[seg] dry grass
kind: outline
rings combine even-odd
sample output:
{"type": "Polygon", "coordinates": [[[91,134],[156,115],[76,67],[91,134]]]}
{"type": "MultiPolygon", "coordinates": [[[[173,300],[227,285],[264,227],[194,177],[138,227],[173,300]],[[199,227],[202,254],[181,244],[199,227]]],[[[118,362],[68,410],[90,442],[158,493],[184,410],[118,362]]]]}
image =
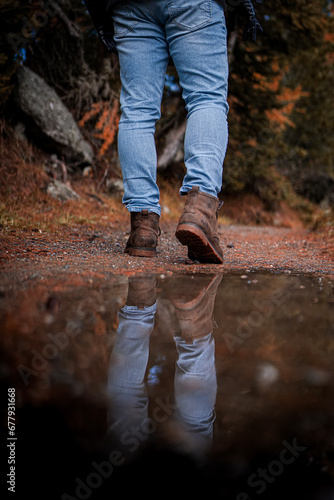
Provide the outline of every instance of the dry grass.
{"type": "Polygon", "coordinates": [[[47,187],[52,178],[45,172],[44,165],[47,157],[29,146],[22,151],[22,145],[13,138],[3,138],[1,144],[1,172],[0,195],[0,222],[2,229],[38,229],[44,231],[53,231],[62,226],[86,225],[91,226],[103,226],[112,224],[126,215],[124,211],[120,200],[115,199],[102,192],[97,192],[98,181],[91,178],[84,178],[80,173],[71,177],[71,186],[81,198],[77,201],[68,201],[64,202],[53,199],[47,192],[47,187]]]}

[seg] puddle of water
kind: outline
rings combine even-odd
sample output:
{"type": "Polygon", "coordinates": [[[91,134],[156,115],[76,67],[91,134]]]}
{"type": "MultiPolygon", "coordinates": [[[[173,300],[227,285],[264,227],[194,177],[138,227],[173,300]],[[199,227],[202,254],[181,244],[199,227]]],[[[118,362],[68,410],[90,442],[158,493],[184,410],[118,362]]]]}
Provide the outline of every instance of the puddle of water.
{"type": "Polygon", "coordinates": [[[324,279],[290,275],[246,273],[242,275],[194,275],[115,277],[112,282],[91,283],[88,287],[38,282],[32,289],[9,291],[0,298],[1,342],[1,394],[6,403],[8,388],[15,388],[15,442],[8,434],[6,415],[4,419],[6,441],[14,445],[15,455],[2,441],[2,449],[7,459],[6,474],[10,473],[10,458],[14,459],[17,499],[32,493],[34,497],[64,499],[108,498],[118,492],[123,495],[141,492],[146,495],[193,493],[231,499],[274,498],[322,499],[333,498],[334,458],[334,368],[334,300],[333,285],[324,279]]]}

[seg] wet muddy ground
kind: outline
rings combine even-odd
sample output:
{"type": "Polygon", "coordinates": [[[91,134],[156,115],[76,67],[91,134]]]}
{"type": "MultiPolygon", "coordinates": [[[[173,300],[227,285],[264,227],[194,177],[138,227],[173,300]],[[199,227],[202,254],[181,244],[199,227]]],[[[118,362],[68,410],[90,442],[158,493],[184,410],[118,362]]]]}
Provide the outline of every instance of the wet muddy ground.
{"type": "MultiPolygon", "coordinates": [[[[11,473],[9,459],[15,459],[15,469],[12,473],[17,498],[74,499],[129,497],[135,494],[151,498],[167,494],[176,498],[193,495],[231,500],[262,499],[332,499],[334,495],[334,300],[333,263],[328,244],[304,234],[299,238],[292,232],[267,228],[257,232],[230,227],[223,238],[226,260],[224,266],[197,265],[187,260],[185,250],[164,231],[160,247],[160,253],[153,262],[127,257],[121,252],[125,237],[120,232],[112,239],[105,233],[82,233],[70,240],[29,233],[20,239],[5,234],[0,292],[2,419],[4,432],[1,447],[6,475],[11,473]],[[15,400],[15,435],[9,436],[7,396],[15,400]]],[[[3,483],[4,492],[11,485],[3,483]]]]}
{"type": "MultiPolygon", "coordinates": [[[[211,266],[195,264],[187,258],[187,250],[177,240],[174,235],[177,222],[162,222],[157,255],[151,259],[132,258],[123,253],[130,228],[128,222],[121,221],[117,227],[94,229],[81,227],[60,230],[53,233],[40,232],[38,228],[31,230],[0,230],[0,271],[2,275],[1,282],[4,286],[13,281],[12,275],[16,281],[49,276],[79,276],[107,278],[115,274],[136,273],[147,271],[154,273],[179,272],[210,272],[211,266]]],[[[240,270],[296,271],[321,276],[334,277],[334,237],[332,232],[318,233],[296,228],[255,227],[247,226],[226,226],[219,224],[219,233],[221,244],[224,251],[225,263],[219,268],[226,272],[240,270]]]]}

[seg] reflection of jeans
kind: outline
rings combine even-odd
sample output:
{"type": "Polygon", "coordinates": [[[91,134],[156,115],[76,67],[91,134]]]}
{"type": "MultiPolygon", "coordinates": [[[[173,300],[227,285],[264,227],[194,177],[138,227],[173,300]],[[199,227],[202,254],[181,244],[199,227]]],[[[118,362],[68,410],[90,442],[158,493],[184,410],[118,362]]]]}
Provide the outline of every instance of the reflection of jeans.
{"type": "Polygon", "coordinates": [[[217,386],[215,364],[215,348],[213,335],[211,334],[195,340],[190,344],[180,337],[176,337],[176,345],[179,356],[176,367],[174,384],[175,392],[175,399],[177,407],[176,414],[177,419],[182,424],[185,431],[192,435],[196,439],[198,447],[201,443],[205,446],[211,442],[213,433],[213,425],[215,417],[214,407],[216,398],[217,386]]]}
{"type": "MultiPolygon", "coordinates": [[[[119,314],[119,325],[114,346],[112,351],[108,379],[108,393],[111,399],[111,405],[109,417],[109,429],[120,442],[123,447],[123,453],[135,451],[146,438],[145,431],[148,421],[148,398],[144,379],[146,371],[149,353],[149,339],[154,326],[154,319],[157,307],[155,303],[153,306],[142,309],[126,306],[122,308],[119,314]]],[[[212,334],[196,340],[191,344],[187,343],[180,337],[176,337],[176,346],[179,355],[174,379],[176,410],[169,411],[161,417],[162,411],[159,412],[159,419],[152,424],[156,425],[171,416],[180,424],[182,429],[192,438],[198,438],[198,444],[206,446],[211,441],[214,417],[214,409],[216,394],[216,376],[214,360],[214,342],[212,334]]]]}
{"type": "Polygon", "coordinates": [[[113,13],[115,40],[119,56],[122,83],[121,104],[122,115],[119,126],[118,145],[125,193],[123,200],[129,211],[139,211],[145,208],[160,214],[159,191],[156,181],[156,171],[157,163],[154,137],[155,123],[160,117],[160,108],[168,59],[171,54],[178,74],[188,115],[185,143],[185,163],[187,170],[180,193],[185,193],[195,185],[199,186],[200,190],[215,196],[220,192],[222,183],[222,168],[227,145],[227,88],[228,70],[226,40],[226,29],[223,8],[213,0],[148,0],[144,2],[130,1],[116,7],[113,13]]]}
{"type": "Polygon", "coordinates": [[[112,405],[111,409],[112,415],[108,415],[111,424],[110,429],[122,441],[127,439],[126,433],[134,426],[139,426],[147,418],[148,406],[148,401],[144,379],[148,360],[150,335],[154,326],[154,321],[157,305],[142,309],[132,306],[124,306],[119,313],[119,325],[114,346],[111,355],[108,379],[108,393],[111,397],[112,405]]]}

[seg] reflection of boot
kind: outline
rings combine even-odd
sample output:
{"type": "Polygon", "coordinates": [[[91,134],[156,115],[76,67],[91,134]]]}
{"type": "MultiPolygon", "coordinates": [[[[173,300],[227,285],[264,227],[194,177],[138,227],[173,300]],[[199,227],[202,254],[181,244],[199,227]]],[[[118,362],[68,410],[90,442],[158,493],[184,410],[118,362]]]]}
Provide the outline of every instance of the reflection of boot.
{"type": "Polygon", "coordinates": [[[126,245],[125,252],[132,256],[150,257],[155,255],[158,242],[158,236],[160,235],[159,220],[159,215],[153,212],[149,212],[148,210],[143,210],[140,212],[131,212],[131,233],[126,245]]]}
{"type": "Polygon", "coordinates": [[[183,298],[179,292],[180,298],[174,299],[173,302],[176,309],[176,314],[178,318],[182,337],[191,344],[193,340],[207,335],[213,331],[215,325],[213,315],[215,299],[218,287],[222,279],[222,275],[215,276],[201,277],[194,277],[190,282],[185,280],[185,284],[188,284],[188,290],[183,294],[183,298]]]}
{"type": "Polygon", "coordinates": [[[136,306],[140,309],[152,306],[156,301],[156,291],[157,281],[155,276],[135,276],[129,278],[128,295],[126,304],[129,306],[136,306]]]}
{"type": "Polygon", "coordinates": [[[206,263],[223,263],[223,251],[220,246],[219,240],[217,223],[218,211],[222,204],[218,198],[203,192],[200,192],[198,187],[194,186],[187,194],[186,204],[178,224],[176,232],[176,236],[181,243],[188,246],[188,257],[193,260],[197,260],[206,263]]]}

